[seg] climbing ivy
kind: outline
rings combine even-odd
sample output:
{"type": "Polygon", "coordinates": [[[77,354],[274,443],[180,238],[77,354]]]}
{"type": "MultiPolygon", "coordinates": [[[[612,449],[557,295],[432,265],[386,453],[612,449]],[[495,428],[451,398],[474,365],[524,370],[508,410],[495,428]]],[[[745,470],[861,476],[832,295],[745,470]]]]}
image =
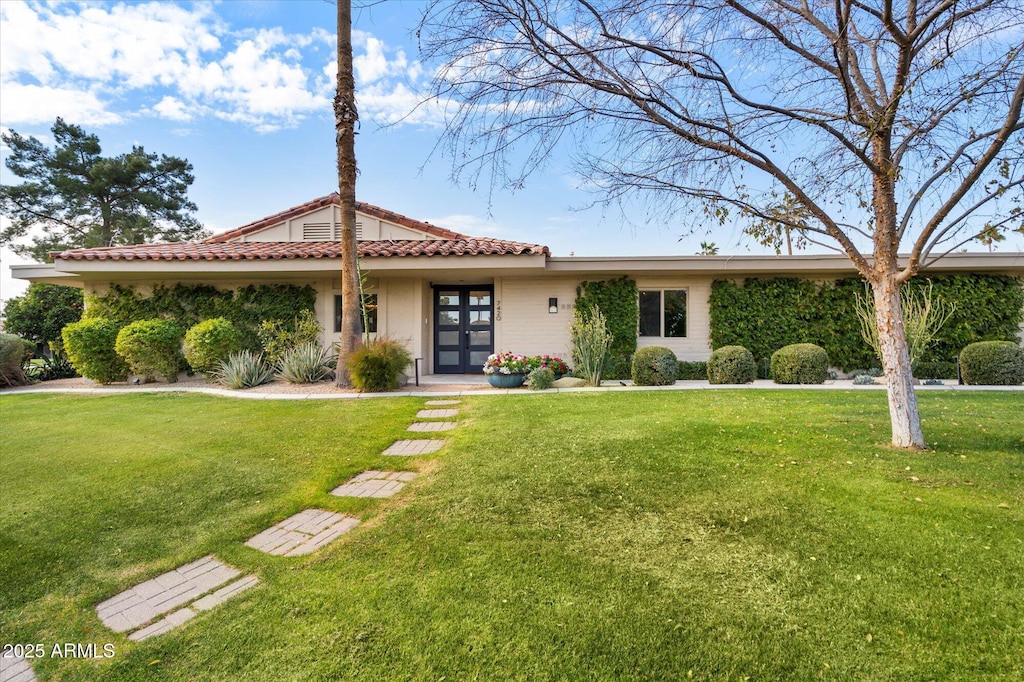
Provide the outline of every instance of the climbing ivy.
{"type": "Polygon", "coordinates": [[[172,320],[185,330],[203,320],[221,317],[229,319],[242,333],[246,347],[259,348],[256,331],[264,320],[276,320],[287,326],[293,324],[301,310],[315,310],[316,290],[310,285],[276,284],[250,285],[237,289],[221,289],[205,284],[189,285],[179,283],[171,286],[157,285],[147,297],[133,287],[115,284],[104,294],[87,296],[85,317],[110,319],[122,327],[136,320],[161,318],[172,320]]]}
{"type": "Polygon", "coordinates": [[[625,276],[616,279],[592,282],[584,281],[577,287],[575,306],[579,314],[585,316],[587,311],[596,306],[604,316],[608,330],[612,335],[612,343],[609,351],[610,371],[608,378],[619,378],[620,369],[619,365],[623,365],[628,375],[629,360],[636,350],[639,316],[638,289],[635,281],[625,276]]]}
{"type": "MultiPolygon", "coordinates": [[[[759,362],[783,346],[796,343],[813,343],[825,348],[833,365],[845,370],[877,366],[879,361],[861,337],[854,307],[855,295],[865,295],[865,282],[857,277],[819,283],[799,278],[751,279],[740,282],[717,280],[713,282],[710,303],[711,340],[713,349],[729,345],[740,345],[748,348],[759,362]]],[[[956,303],[956,311],[939,333],[937,340],[921,360],[927,362],[950,361],[969,343],[982,340],[1015,340],[1024,314],[1024,280],[1010,276],[972,274],[968,275],[942,275],[912,280],[908,287],[922,287],[933,282],[933,300],[956,303]]]]}

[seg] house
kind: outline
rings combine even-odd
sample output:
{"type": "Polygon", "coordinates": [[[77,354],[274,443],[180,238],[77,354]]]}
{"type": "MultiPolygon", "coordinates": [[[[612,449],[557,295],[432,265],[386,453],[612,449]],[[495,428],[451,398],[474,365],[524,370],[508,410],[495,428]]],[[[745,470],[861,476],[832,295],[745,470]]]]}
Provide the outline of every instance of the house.
{"type": "MultiPolygon", "coordinates": [[[[671,348],[681,360],[705,360],[710,354],[709,296],[714,279],[783,276],[834,279],[856,275],[853,265],[843,255],[745,256],[555,257],[546,246],[465,235],[360,202],[357,206],[357,229],[360,259],[377,306],[369,331],[404,341],[425,373],[479,373],[487,356],[496,350],[570,356],[569,328],[578,283],[629,275],[640,289],[641,319],[639,346],[660,345],[671,348]]],[[[340,326],[340,208],[337,194],[329,194],[203,241],[70,250],[55,253],[53,264],[11,266],[16,278],[84,287],[87,293],[102,293],[112,284],[133,285],[143,290],[156,284],[204,283],[226,288],[265,283],[311,284],[317,292],[316,313],[328,343],[340,326]]],[[[1024,276],[1024,253],[950,254],[928,272],[979,272],[1024,276]]]]}

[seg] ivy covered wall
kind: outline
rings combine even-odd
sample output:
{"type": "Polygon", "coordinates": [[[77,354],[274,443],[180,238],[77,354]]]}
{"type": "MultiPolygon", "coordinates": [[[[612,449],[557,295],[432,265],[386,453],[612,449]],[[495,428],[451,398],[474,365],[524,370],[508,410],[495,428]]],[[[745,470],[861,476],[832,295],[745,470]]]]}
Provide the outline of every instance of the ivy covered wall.
{"type": "MultiPolygon", "coordinates": [[[[793,343],[814,343],[825,348],[833,365],[845,370],[877,366],[879,361],[861,338],[854,304],[856,295],[865,293],[864,281],[856,277],[821,283],[799,278],[749,279],[741,281],[715,280],[710,299],[712,349],[728,345],[741,345],[749,349],[759,361],[783,346],[793,343]]],[[[1024,309],[1024,280],[1010,276],[971,274],[967,275],[940,275],[915,279],[907,286],[926,287],[931,280],[933,301],[955,302],[955,311],[922,361],[950,361],[969,343],[984,340],[1017,340],[1024,309]]]]}

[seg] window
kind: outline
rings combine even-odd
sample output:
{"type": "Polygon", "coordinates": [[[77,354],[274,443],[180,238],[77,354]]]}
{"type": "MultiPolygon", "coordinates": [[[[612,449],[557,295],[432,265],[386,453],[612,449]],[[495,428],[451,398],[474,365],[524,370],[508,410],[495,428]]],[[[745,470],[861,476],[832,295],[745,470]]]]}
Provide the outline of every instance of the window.
{"type": "Polygon", "coordinates": [[[686,290],[640,290],[639,295],[639,335],[643,337],[657,337],[680,338],[686,337],[686,290]]]}
{"type": "MultiPolygon", "coordinates": [[[[363,296],[363,302],[368,328],[366,332],[373,333],[377,333],[377,320],[378,316],[377,305],[377,294],[368,294],[363,296]]],[[[340,333],[342,321],[342,295],[334,295],[334,333],[340,333]]],[[[362,320],[360,320],[360,328],[362,325],[362,320]]]]}

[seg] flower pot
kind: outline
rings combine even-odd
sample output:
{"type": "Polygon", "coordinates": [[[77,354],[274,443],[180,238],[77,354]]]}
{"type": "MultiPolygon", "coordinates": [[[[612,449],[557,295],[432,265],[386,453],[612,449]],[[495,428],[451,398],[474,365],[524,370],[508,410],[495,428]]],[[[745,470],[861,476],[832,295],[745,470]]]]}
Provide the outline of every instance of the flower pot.
{"type": "Polygon", "coordinates": [[[523,374],[488,374],[487,379],[491,387],[502,388],[514,388],[522,386],[527,376],[523,374]]]}

